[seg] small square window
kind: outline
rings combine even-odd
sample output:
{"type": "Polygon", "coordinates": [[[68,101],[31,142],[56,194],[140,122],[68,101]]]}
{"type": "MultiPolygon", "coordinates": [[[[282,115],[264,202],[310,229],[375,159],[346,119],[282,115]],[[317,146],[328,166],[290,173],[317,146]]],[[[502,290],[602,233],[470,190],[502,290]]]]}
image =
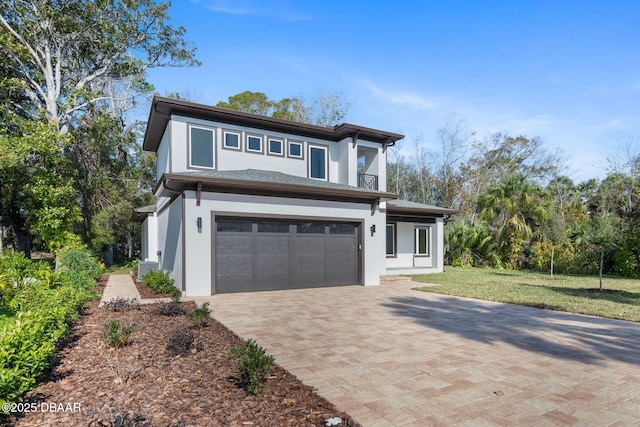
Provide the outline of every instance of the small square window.
{"type": "Polygon", "coordinates": [[[248,137],[247,135],[247,141],[246,150],[249,151],[254,152],[258,152],[262,153],[263,149],[262,148],[262,137],[258,136],[253,136],[249,135],[248,137]]]}
{"type": "Polygon", "coordinates": [[[303,155],[302,143],[298,142],[291,142],[291,140],[288,144],[288,156],[294,158],[298,158],[302,159],[303,155]]]}
{"type": "Polygon", "coordinates": [[[224,147],[227,148],[239,150],[240,148],[240,134],[236,133],[228,132],[224,131],[224,147]]]}
{"type": "Polygon", "coordinates": [[[283,151],[283,141],[278,139],[269,139],[268,152],[269,154],[282,156],[284,154],[283,151]]]}

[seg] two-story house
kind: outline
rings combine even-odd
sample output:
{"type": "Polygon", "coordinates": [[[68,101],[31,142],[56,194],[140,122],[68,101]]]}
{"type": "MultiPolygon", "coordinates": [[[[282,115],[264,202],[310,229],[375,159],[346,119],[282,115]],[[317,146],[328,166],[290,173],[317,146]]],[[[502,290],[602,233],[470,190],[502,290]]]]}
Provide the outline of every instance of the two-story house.
{"type": "Polygon", "coordinates": [[[443,270],[443,223],[452,210],[397,200],[397,195],[386,191],[386,150],[404,136],[394,133],[348,124],[331,127],[323,127],[161,97],[154,97],[142,148],[157,153],[156,205],[137,209],[133,217],[143,223],[142,259],[157,262],[160,269],[168,272],[186,296],[199,296],[220,293],[348,285],[377,285],[384,274],[439,272],[443,270]]]}

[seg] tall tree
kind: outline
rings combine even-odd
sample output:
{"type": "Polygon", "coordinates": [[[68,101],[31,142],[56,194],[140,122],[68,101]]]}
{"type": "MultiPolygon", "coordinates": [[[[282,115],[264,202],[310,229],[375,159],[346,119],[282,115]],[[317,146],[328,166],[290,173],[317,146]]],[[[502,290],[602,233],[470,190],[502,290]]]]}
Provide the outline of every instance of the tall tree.
{"type": "Polygon", "coordinates": [[[510,268],[520,268],[520,258],[524,245],[540,228],[549,215],[549,206],[546,193],[537,184],[521,173],[514,173],[507,176],[498,182],[490,186],[487,191],[480,196],[478,206],[481,218],[486,221],[495,231],[497,240],[503,259],[510,268]]]}
{"type": "Polygon", "coordinates": [[[342,95],[335,93],[321,94],[307,103],[304,96],[284,98],[278,101],[269,99],[267,95],[262,92],[245,91],[238,94],[229,96],[227,101],[219,101],[215,106],[231,109],[305,123],[327,126],[337,125],[346,117],[350,104],[344,100],[342,95]]]}
{"type": "Polygon", "coordinates": [[[184,41],[184,27],[174,28],[167,24],[169,3],[157,3],[152,0],[0,0],[0,38],[5,42],[0,45],[0,53],[11,65],[22,87],[36,110],[44,112],[47,120],[66,130],[74,117],[94,103],[113,99],[113,90],[108,89],[109,85],[126,83],[144,91],[148,86],[144,80],[145,71],[151,67],[166,66],[195,65],[194,48],[184,41]]]}

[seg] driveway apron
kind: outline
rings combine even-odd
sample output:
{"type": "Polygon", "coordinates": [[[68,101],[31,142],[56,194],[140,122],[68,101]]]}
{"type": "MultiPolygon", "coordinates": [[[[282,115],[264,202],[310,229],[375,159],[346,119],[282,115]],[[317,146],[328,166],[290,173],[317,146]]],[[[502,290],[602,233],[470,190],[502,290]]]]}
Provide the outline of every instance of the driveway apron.
{"type": "Polygon", "coordinates": [[[427,293],[411,290],[418,283],[400,280],[374,287],[358,286],[216,295],[212,297],[214,317],[245,339],[254,338],[284,367],[365,426],[415,425],[526,426],[567,425],[640,425],[640,324],[464,298],[427,293]]]}

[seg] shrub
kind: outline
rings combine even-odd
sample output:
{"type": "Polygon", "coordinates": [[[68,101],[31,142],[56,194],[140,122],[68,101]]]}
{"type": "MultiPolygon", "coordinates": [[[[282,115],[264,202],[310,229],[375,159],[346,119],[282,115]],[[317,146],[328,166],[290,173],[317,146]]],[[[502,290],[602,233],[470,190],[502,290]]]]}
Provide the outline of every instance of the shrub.
{"type": "Polygon", "coordinates": [[[170,293],[174,295],[180,291],[173,286],[175,281],[168,276],[168,274],[162,271],[150,271],[143,275],[142,280],[149,286],[154,290],[159,293],[170,293]]]}
{"type": "Polygon", "coordinates": [[[61,268],[61,274],[63,281],[77,287],[88,289],[93,289],[95,285],[96,280],[102,276],[104,270],[100,263],[90,253],[86,248],[78,245],[73,245],[63,249],[59,252],[61,268]]]}
{"type": "Polygon", "coordinates": [[[3,304],[6,314],[0,325],[0,403],[19,401],[22,394],[31,389],[40,375],[49,367],[54,355],[57,341],[66,333],[69,323],[78,318],[78,310],[92,297],[91,289],[95,282],[91,279],[80,286],[75,282],[68,280],[69,277],[83,275],[75,269],[83,268],[82,264],[71,264],[66,266],[67,278],[52,271],[48,264],[40,262],[32,263],[21,254],[6,254],[0,257],[0,281],[11,280],[11,284],[3,288],[3,304]]]}
{"type": "Polygon", "coordinates": [[[133,332],[133,327],[128,325],[120,325],[120,321],[115,319],[103,324],[103,331],[101,338],[110,346],[116,348],[121,348],[125,346],[129,343],[129,337],[133,332]]]}
{"type": "Polygon", "coordinates": [[[253,339],[249,339],[246,343],[244,347],[234,347],[230,352],[232,357],[238,361],[240,370],[242,383],[247,392],[256,395],[263,388],[266,375],[270,367],[274,360],[274,357],[266,354],[265,350],[256,343],[253,339]]]}
{"type": "Polygon", "coordinates": [[[167,350],[170,356],[182,355],[183,356],[196,351],[202,350],[202,344],[197,342],[195,335],[187,326],[181,326],[172,331],[165,339],[167,350]]]}
{"type": "Polygon", "coordinates": [[[196,328],[201,329],[206,326],[212,312],[209,308],[209,302],[204,302],[200,307],[196,307],[193,311],[187,314],[187,318],[192,321],[193,324],[196,328]]]}
{"type": "Polygon", "coordinates": [[[182,315],[186,314],[186,310],[184,309],[179,301],[175,299],[168,303],[159,303],[158,307],[155,311],[155,313],[163,316],[168,316],[173,317],[182,315]]]}
{"type": "Polygon", "coordinates": [[[130,311],[134,309],[139,309],[139,304],[136,298],[130,298],[132,299],[121,297],[113,298],[109,301],[104,304],[107,309],[115,312],[119,312],[130,311]]]}

